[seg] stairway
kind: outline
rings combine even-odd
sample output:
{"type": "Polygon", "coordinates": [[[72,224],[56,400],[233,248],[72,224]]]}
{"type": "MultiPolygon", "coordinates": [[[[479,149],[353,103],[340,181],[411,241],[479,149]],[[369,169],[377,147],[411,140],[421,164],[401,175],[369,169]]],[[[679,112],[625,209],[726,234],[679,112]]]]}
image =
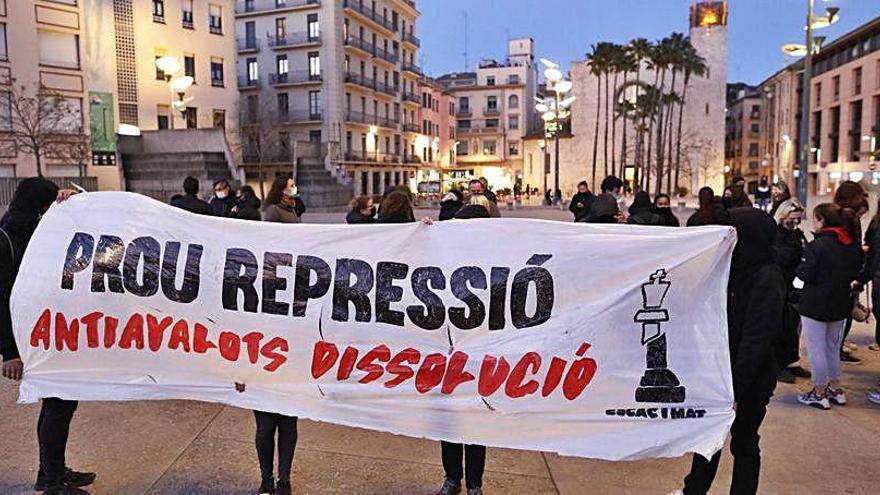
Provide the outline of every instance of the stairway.
{"type": "Polygon", "coordinates": [[[189,175],[200,181],[200,192],[203,197],[210,195],[214,181],[225,178],[229,180],[234,189],[237,185],[231,178],[224,153],[220,152],[163,152],[153,153],[122,154],[122,163],[128,191],[139,193],[167,203],[173,195],[183,193],[182,188],[183,180],[189,175]]]}
{"type": "Polygon", "coordinates": [[[353,189],[351,185],[340,184],[325,167],[323,161],[317,158],[300,158],[297,168],[297,174],[296,181],[298,189],[308,210],[315,212],[331,212],[346,211],[353,197],[353,189]]]}

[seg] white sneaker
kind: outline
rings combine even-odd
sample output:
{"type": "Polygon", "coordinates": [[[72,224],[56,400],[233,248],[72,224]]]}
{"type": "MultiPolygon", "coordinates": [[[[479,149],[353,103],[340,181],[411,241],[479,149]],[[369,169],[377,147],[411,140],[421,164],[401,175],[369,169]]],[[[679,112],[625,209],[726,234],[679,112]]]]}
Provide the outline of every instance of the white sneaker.
{"type": "Polygon", "coordinates": [[[831,407],[830,403],[827,397],[822,397],[818,396],[815,389],[813,389],[806,393],[798,395],[798,401],[802,404],[807,405],[818,408],[824,410],[829,410],[831,407]]]}
{"type": "Polygon", "coordinates": [[[848,340],[844,342],[843,347],[847,350],[851,352],[855,352],[859,349],[858,345],[849,340],[848,340]]]}
{"type": "Polygon", "coordinates": [[[678,489],[673,491],[668,495],[684,495],[683,492],[683,491],[684,490],[678,489]]]}
{"type": "Polygon", "coordinates": [[[825,394],[829,402],[836,405],[841,406],[845,406],[847,402],[846,397],[842,389],[834,389],[829,386],[826,389],[825,394]]]}

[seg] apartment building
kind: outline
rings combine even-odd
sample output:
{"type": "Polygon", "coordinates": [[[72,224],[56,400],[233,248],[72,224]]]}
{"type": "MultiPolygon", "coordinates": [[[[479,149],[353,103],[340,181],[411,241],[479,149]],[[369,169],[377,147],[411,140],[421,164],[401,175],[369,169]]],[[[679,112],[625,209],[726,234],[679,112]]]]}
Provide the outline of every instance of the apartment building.
{"type": "Polygon", "coordinates": [[[503,63],[493,60],[483,60],[475,72],[446,74],[436,80],[447,87],[456,100],[456,165],[449,171],[448,180],[453,183],[460,183],[474,177],[486,177],[492,187],[497,190],[514,187],[518,182],[522,188],[523,158],[523,140],[535,127],[535,97],[537,90],[537,78],[534,63],[534,41],[529,38],[509,40],[507,60],[503,63]]]}
{"type": "Polygon", "coordinates": [[[821,195],[832,195],[840,181],[851,180],[876,188],[880,185],[880,170],[876,170],[880,156],[880,73],[880,16],[826,46],[815,59],[810,109],[810,163],[809,167],[811,191],[821,195]]]}
{"type": "Polygon", "coordinates": [[[740,176],[745,178],[749,189],[754,189],[762,176],[770,176],[768,169],[768,162],[764,160],[761,148],[762,99],[756,87],[743,87],[736,95],[733,100],[728,102],[725,120],[725,169],[729,178],[740,176]]]}
{"type": "Polygon", "coordinates": [[[419,135],[416,139],[416,156],[423,163],[417,175],[417,187],[421,193],[438,193],[449,189],[449,183],[445,184],[444,175],[456,163],[455,148],[455,99],[445,87],[432,79],[426,77],[419,82],[419,92],[422,102],[417,117],[419,123],[419,135]]]}
{"type": "MultiPolygon", "coordinates": [[[[416,150],[420,127],[419,111],[423,102],[418,90],[422,72],[417,63],[420,40],[414,35],[419,13],[414,2],[406,0],[238,0],[236,4],[236,27],[239,57],[238,72],[245,127],[269,120],[281,131],[274,137],[257,136],[244,146],[246,154],[257,146],[267,146],[259,138],[281,141],[278,152],[267,160],[282,163],[298,160],[296,142],[320,143],[320,157],[339,180],[351,183],[355,194],[380,194],[387,186],[403,184],[414,186],[421,161],[416,150]]],[[[244,163],[247,168],[258,158],[251,152],[244,163]]]]}
{"type": "Polygon", "coordinates": [[[760,150],[766,164],[766,174],[774,181],[785,180],[791,188],[795,187],[794,177],[798,160],[798,136],[800,121],[800,105],[802,78],[802,65],[800,62],[792,66],[782,69],[758,85],[757,93],[760,97],[762,110],[760,132],[760,150]]]}

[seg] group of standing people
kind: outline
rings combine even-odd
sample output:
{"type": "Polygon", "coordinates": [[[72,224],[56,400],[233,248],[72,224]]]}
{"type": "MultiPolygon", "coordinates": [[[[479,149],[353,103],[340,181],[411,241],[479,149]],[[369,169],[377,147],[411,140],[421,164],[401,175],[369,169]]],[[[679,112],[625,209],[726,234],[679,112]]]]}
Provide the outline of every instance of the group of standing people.
{"type": "Polygon", "coordinates": [[[199,197],[200,184],[197,178],[187,177],[183,183],[184,194],[177,194],[171,198],[170,205],[196,214],[226,218],[284,223],[301,223],[301,219],[306,210],[306,206],[299,194],[294,179],[289,175],[280,175],[274,180],[268,193],[263,201],[258,198],[253,188],[247,184],[235,192],[226,178],[213,182],[213,193],[207,202],[199,197]]]}

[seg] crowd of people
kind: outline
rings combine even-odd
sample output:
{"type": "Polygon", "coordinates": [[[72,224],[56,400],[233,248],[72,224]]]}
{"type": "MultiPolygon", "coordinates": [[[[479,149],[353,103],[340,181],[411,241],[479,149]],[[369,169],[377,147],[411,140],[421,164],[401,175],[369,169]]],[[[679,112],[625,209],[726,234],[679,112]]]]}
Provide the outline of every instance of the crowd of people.
{"type": "MultiPolygon", "coordinates": [[[[807,213],[785,183],[761,184],[759,204],[753,206],[742,179],[736,177],[719,197],[708,186],[699,191],[699,208],[686,220],[686,227],[722,225],[736,228],[738,240],[732,259],[728,292],[728,329],[736,416],[731,432],[731,451],[734,457],[732,493],[756,493],[760,470],[759,430],[777,382],[795,383],[798,378],[811,380],[809,386],[797,397],[800,403],[823,410],[848,403],[841,382],[841,363],[859,363],[847,338],[854,320],[864,321],[866,308],[859,301],[859,293],[873,282],[880,281],[880,208],[864,230],[861,219],[868,213],[868,195],[857,182],[841,183],[832,202],[818,205],[811,211],[812,240],[800,229],[807,213]],[[804,338],[811,371],[801,366],[800,339],[804,338]]],[[[56,201],[63,201],[75,193],[60,189],[44,178],[23,180],[0,224],[0,261],[0,349],[3,376],[20,381],[23,369],[12,333],[9,297],[23,252],[43,213],[56,201]]],[[[170,204],[196,214],[277,223],[300,223],[306,207],[291,176],[277,177],[262,202],[249,185],[234,191],[227,180],[215,181],[209,201],[199,198],[199,180],[188,176],[183,183],[184,193],[173,197],[170,204]]],[[[625,183],[611,175],[602,181],[599,194],[592,193],[587,182],[581,182],[569,205],[575,222],[664,227],[682,227],[666,194],[651,198],[646,191],[637,191],[629,205],[623,194],[625,183]]],[[[67,438],[77,402],[54,398],[44,398],[37,428],[40,462],[35,488],[50,494],[81,494],[95,479],[95,473],[73,471],[64,463],[67,438]]],[[[297,438],[297,417],[254,410],[256,428],[255,445],[261,473],[260,494],[288,494],[292,491],[290,479],[297,438]]],[[[468,495],[481,495],[487,447],[441,442],[441,455],[445,476],[438,495],[457,495],[464,488],[468,495]]],[[[367,196],[355,198],[345,219],[348,224],[416,223],[412,192],[404,186],[389,187],[378,202],[367,196]]],[[[466,191],[451,190],[442,198],[438,221],[499,218],[501,213],[485,178],[471,180],[466,191]]],[[[695,455],[683,490],[685,494],[706,494],[711,487],[722,452],[708,459],[695,455]]],[[[875,341],[868,349],[880,352],[880,317],[877,318],[875,341]]],[[[880,316],[880,302],[875,290],[871,305],[880,316]]],[[[868,395],[869,400],[880,405],[880,390],[868,395]]],[[[235,390],[244,392],[247,384],[234,383],[235,390]]]]}

